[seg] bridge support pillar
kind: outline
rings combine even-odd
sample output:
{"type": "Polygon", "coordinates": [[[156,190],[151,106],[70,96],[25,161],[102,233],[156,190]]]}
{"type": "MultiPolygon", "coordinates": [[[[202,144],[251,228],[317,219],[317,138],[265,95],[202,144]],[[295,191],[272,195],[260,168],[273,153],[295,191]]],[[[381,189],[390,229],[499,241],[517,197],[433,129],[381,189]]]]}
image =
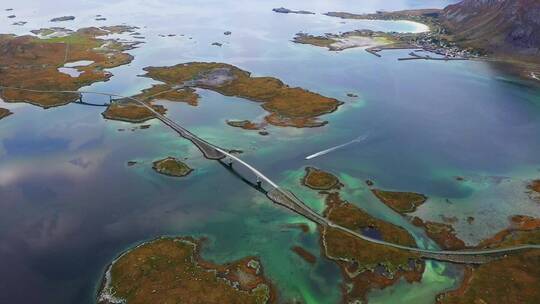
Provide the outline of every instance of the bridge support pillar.
{"type": "Polygon", "coordinates": [[[258,176],[257,175],[256,185],[257,183],[257,188],[260,188],[258,189],[262,188],[262,182],[258,176]]]}
{"type": "Polygon", "coordinates": [[[233,161],[232,160],[228,160],[228,162],[227,163],[230,168],[234,167],[233,166],[233,161]]]}

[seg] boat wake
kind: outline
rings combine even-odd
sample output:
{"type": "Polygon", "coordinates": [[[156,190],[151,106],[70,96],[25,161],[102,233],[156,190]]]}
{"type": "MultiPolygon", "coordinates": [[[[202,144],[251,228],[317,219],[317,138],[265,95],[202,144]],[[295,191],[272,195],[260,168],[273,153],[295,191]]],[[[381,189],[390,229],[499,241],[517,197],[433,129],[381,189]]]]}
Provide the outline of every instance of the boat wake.
{"type": "Polygon", "coordinates": [[[368,138],[368,135],[361,135],[361,136],[343,144],[338,145],[324,150],[310,155],[305,158],[305,160],[310,160],[320,156],[322,156],[335,151],[356,143],[360,143],[368,138]]]}

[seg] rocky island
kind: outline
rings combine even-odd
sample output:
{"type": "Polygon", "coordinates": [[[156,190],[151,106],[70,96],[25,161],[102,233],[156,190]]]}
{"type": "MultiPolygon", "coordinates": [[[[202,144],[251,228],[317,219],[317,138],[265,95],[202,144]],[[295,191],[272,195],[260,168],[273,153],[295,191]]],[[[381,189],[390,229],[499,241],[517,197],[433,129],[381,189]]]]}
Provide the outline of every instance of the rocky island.
{"type": "Polygon", "coordinates": [[[1,108],[0,109],[0,119],[4,118],[12,114],[12,112],[7,109],[1,108]]]}
{"type": "Polygon", "coordinates": [[[405,192],[386,191],[377,189],[372,189],[372,193],[381,201],[389,207],[395,211],[402,214],[414,212],[418,206],[422,205],[427,199],[427,197],[419,193],[405,192]]]}
{"type": "Polygon", "coordinates": [[[339,181],[334,175],[324,171],[311,167],[306,167],[306,173],[302,181],[303,185],[315,190],[328,190],[339,187],[339,181]]]}
{"type": "Polygon", "coordinates": [[[240,260],[222,265],[216,264],[203,260],[200,254],[202,241],[189,237],[177,237],[173,238],[162,238],[142,244],[124,253],[110,265],[104,277],[97,301],[100,304],[127,303],[127,304],[148,303],[248,303],[260,304],[276,302],[273,287],[264,276],[260,261],[255,257],[247,257],[240,260]]]}
{"type": "Polygon", "coordinates": [[[259,124],[254,123],[249,120],[227,120],[226,122],[229,126],[239,128],[241,128],[245,130],[260,130],[262,126],[259,124]]]}
{"type": "Polygon", "coordinates": [[[183,177],[188,175],[194,170],[181,161],[175,158],[171,157],[167,157],[167,158],[153,162],[153,169],[158,173],[170,176],[177,177],[183,177]]]}

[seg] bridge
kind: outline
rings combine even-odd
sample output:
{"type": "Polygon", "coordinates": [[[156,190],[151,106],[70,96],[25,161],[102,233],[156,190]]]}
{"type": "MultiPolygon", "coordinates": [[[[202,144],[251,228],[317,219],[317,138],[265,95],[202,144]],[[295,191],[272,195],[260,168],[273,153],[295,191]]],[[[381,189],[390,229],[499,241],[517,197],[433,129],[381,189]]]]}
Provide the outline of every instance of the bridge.
{"type": "MultiPolygon", "coordinates": [[[[246,182],[266,195],[271,201],[292,211],[325,228],[336,229],[356,238],[372,243],[410,252],[416,254],[422,258],[462,264],[480,264],[495,260],[508,255],[535,249],[540,249],[540,245],[523,245],[496,249],[462,250],[456,251],[424,249],[400,245],[369,237],[348,228],[335,224],[312,209],[290,191],[280,187],[256,168],[226,150],[219,147],[200,138],[183,127],[155,110],[147,103],[139,99],[111,93],[88,91],[48,91],[0,86],[0,89],[8,89],[25,91],[37,93],[71,93],[80,94],[79,103],[82,103],[82,94],[94,94],[108,96],[111,102],[122,100],[128,100],[146,108],[159,120],[173,130],[182,137],[192,142],[203,154],[206,158],[218,161],[239,176],[246,182]],[[256,183],[251,182],[232,169],[234,161],[255,175],[256,183]],[[270,190],[263,189],[263,181],[269,186],[270,190]],[[225,159],[229,160],[224,164],[225,159]]],[[[166,91],[145,97],[149,99],[166,92],[166,91]]]]}

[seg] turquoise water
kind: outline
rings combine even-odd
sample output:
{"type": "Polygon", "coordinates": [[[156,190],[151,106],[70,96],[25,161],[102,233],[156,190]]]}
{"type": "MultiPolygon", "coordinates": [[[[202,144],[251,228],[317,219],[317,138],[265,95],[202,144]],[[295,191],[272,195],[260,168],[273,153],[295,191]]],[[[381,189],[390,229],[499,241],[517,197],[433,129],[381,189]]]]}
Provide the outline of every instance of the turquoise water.
{"type": "MultiPolygon", "coordinates": [[[[516,213],[540,216],[537,204],[525,193],[526,181],[539,176],[540,91],[537,85],[513,80],[484,62],[397,62],[406,51],[387,51],[379,59],[359,49],[335,53],[319,48],[289,42],[296,32],[324,33],[366,28],[378,30],[419,31],[423,27],[405,22],[348,21],[322,16],[272,14],[271,8],[281,6],[318,12],[343,10],[354,12],[446,5],[446,1],[299,1],[206,1],[194,4],[186,1],[98,1],[82,3],[67,1],[42,2],[23,0],[3,4],[13,8],[17,19],[30,22],[24,26],[11,26],[13,20],[0,17],[2,31],[22,34],[36,28],[53,25],[47,20],[62,15],[76,15],[75,22],[60,24],[72,28],[100,24],[92,17],[100,13],[109,19],[102,24],[124,23],[139,26],[146,43],[131,52],[136,59],[129,65],[111,70],[115,76],[108,82],[93,84],[92,89],[133,94],[155,82],[140,76],[143,67],[194,61],[218,61],[234,64],[257,75],[274,76],[293,86],[299,86],[346,102],[337,112],[322,117],[331,123],[323,128],[307,129],[268,127],[269,137],[227,126],[226,119],[260,120],[266,113],[255,103],[199,89],[200,106],[165,102],[169,116],[205,139],[224,147],[244,150],[241,156],[283,186],[292,190],[318,212],[324,209],[324,197],[299,185],[306,165],[316,166],[336,174],[346,184],[342,196],[375,216],[410,230],[420,246],[436,248],[423,232],[376,200],[363,182],[369,178],[382,188],[425,193],[430,199],[414,214],[426,219],[441,221],[443,217],[457,217],[456,232],[471,245],[507,226],[507,217],[516,213]],[[366,134],[368,139],[307,162],[304,157],[350,140],[366,134]],[[215,41],[224,43],[221,48],[209,45],[215,41]],[[465,221],[470,215],[476,218],[471,225],[465,221]],[[464,176],[467,181],[457,182],[455,176],[464,176]],[[356,93],[359,98],[348,98],[346,93],[356,93]],[[225,30],[233,31],[231,36],[222,35],[225,30]],[[177,33],[175,37],[158,36],[177,33]]],[[[11,109],[14,115],[0,121],[0,208],[5,211],[0,214],[0,302],[45,303],[92,303],[103,270],[115,256],[136,243],[163,235],[195,235],[208,238],[202,256],[219,263],[250,255],[260,256],[266,273],[277,287],[282,301],[295,299],[309,303],[337,303],[340,297],[341,276],[335,264],[321,257],[316,228],[307,234],[286,225],[307,221],[277,206],[216,163],[204,159],[196,148],[154,120],[149,129],[140,129],[134,124],[102,120],[100,108],[72,105],[45,110],[26,104],[7,104],[0,101],[0,106],[11,109]],[[150,163],[167,155],[182,158],[196,171],[182,180],[154,174],[150,163]],[[312,267],[289,249],[299,244],[317,256],[317,263],[312,267]],[[136,165],[128,168],[127,161],[137,161],[136,165]]],[[[370,303],[432,303],[437,294],[456,285],[461,275],[460,267],[429,261],[421,283],[402,283],[370,294],[370,303]]]]}

